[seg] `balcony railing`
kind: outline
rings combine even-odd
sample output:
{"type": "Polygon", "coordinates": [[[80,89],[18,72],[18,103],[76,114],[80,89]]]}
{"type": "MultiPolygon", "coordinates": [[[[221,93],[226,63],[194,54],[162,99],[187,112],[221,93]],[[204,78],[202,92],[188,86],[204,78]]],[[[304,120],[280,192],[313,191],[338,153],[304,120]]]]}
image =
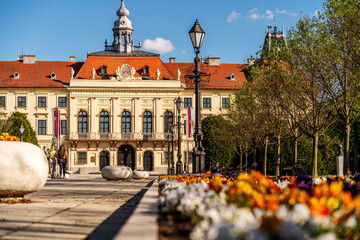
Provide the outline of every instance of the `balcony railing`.
{"type": "MultiPolygon", "coordinates": [[[[169,133],[119,133],[98,133],[94,132],[90,133],[86,132],[86,133],[71,132],[69,135],[69,139],[74,140],[78,139],[79,140],[146,140],[144,141],[151,140],[167,140],[167,135],[168,137],[169,133]]],[[[170,135],[171,137],[171,132],[170,135]]]]}
{"type": "Polygon", "coordinates": [[[155,139],[155,134],[153,133],[143,133],[143,140],[150,140],[155,139]]]}
{"type": "Polygon", "coordinates": [[[78,133],[78,139],[89,139],[89,133],[78,133]]]}

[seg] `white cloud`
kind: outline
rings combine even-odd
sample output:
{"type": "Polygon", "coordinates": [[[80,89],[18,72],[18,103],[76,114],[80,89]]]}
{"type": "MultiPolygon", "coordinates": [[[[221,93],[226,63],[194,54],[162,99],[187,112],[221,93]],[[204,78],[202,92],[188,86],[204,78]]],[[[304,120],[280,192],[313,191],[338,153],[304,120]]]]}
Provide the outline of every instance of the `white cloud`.
{"type": "Polygon", "coordinates": [[[322,12],[320,10],[316,10],[313,14],[315,16],[320,16],[318,15],[322,12]]]}
{"type": "Polygon", "coordinates": [[[256,13],[253,13],[248,16],[248,17],[254,20],[259,19],[262,17],[260,15],[256,13]]]}
{"type": "Polygon", "coordinates": [[[257,8],[252,8],[254,9],[251,9],[247,12],[252,13],[257,11],[257,8]]]}
{"type": "Polygon", "coordinates": [[[143,46],[145,50],[153,51],[158,53],[162,54],[174,51],[175,49],[175,48],[171,42],[172,41],[161,38],[157,37],[155,40],[147,39],[144,41],[143,46]]]}
{"type": "MultiPolygon", "coordinates": [[[[265,10],[265,13],[261,14],[257,12],[258,10],[257,8],[253,8],[248,11],[249,14],[245,17],[255,20],[262,19],[270,19],[274,18],[274,11],[270,10],[265,10]]],[[[281,14],[294,16],[297,14],[295,13],[290,12],[285,9],[281,10],[277,9],[275,11],[276,14],[281,14]]]]}
{"type": "Polygon", "coordinates": [[[228,24],[229,23],[233,21],[238,19],[241,15],[241,14],[235,11],[232,11],[228,17],[227,20],[228,24]]]}

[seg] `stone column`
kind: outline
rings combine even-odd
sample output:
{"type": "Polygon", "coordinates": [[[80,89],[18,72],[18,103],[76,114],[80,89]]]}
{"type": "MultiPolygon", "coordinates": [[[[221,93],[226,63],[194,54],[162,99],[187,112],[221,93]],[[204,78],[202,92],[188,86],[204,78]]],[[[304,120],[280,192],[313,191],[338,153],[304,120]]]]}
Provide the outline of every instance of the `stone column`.
{"type": "Polygon", "coordinates": [[[162,130],[163,128],[161,126],[162,123],[161,118],[160,116],[162,115],[161,108],[161,103],[160,98],[155,98],[154,101],[154,119],[153,117],[154,124],[154,128],[153,132],[157,135],[157,134],[161,134],[163,132],[162,130]]]}
{"type": "Polygon", "coordinates": [[[132,107],[132,120],[131,118],[132,126],[132,132],[135,134],[140,133],[141,130],[142,132],[142,117],[140,117],[141,113],[141,109],[140,98],[133,98],[132,107]]]}
{"type": "Polygon", "coordinates": [[[96,107],[96,98],[94,97],[90,97],[90,113],[89,111],[90,117],[90,127],[89,132],[91,133],[95,133],[97,132],[96,121],[96,114],[97,116],[96,107]]]}
{"type": "Polygon", "coordinates": [[[76,106],[75,97],[70,97],[69,100],[69,124],[69,130],[68,130],[71,137],[71,133],[77,131],[77,123],[78,117],[76,111],[76,106]]]}
{"type": "Polygon", "coordinates": [[[119,133],[120,131],[120,124],[118,120],[118,113],[119,115],[118,108],[118,98],[112,98],[111,112],[112,116],[111,131],[113,133],[119,133]]]}

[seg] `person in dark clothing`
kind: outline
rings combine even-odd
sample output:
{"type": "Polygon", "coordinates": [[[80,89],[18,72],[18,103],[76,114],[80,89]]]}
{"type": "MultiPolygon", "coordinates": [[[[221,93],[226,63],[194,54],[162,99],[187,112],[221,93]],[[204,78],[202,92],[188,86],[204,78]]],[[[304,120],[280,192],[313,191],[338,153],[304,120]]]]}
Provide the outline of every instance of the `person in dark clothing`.
{"type": "Polygon", "coordinates": [[[63,179],[65,178],[65,172],[68,158],[68,154],[63,144],[62,144],[59,149],[57,155],[57,160],[59,165],[60,173],[60,178],[63,179]]]}

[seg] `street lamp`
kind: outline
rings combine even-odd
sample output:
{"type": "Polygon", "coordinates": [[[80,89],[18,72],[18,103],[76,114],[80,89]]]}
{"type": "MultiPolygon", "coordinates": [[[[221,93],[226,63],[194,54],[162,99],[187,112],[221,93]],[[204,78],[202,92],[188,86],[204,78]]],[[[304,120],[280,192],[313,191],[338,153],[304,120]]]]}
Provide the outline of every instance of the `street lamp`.
{"type": "Polygon", "coordinates": [[[174,159],[173,155],[174,157],[174,140],[175,126],[173,125],[171,125],[171,134],[172,148],[171,163],[172,164],[171,169],[171,175],[174,175],[175,173],[174,159]]]}
{"type": "Polygon", "coordinates": [[[202,72],[200,68],[200,59],[198,55],[200,52],[200,50],[205,34],[197,19],[195,23],[189,33],[196,56],[194,59],[195,67],[194,73],[195,89],[196,104],[195,109],[195,130],[194,134],[195,146],[193,149],[193,173],[201,173],[205,172],[205,154],[204,149],[202,146],[202,142],[203,136],[201,126],[201,112],[200,101],[201,97],[200,90],[200,86],[201,76],[202,72]]]}
{"type": "Polygon", "coordinates": [[[176,101],[176,108],[178,112],[178,118],[177,122],[178,132],[178,150],[176,168],[176,174],[178,175],[182,174],[183,169],[183,165],[181,160],[182,156],[181,151],[181,111],[183,106],[183,102],[181,98],[179,96],[178,99],[176,101]]]}
{"type": "Polygon", "coordinates": [[[19,129],[19,130],[21,134],[21,140],[23,143],[23,134],[25,129],[23,125],[22,123],[19,129]]]}
{"type": "Polygon", "coordinates": [[[167,134],[168,150],[167,163],[168,161],[168,175],[171,175],[170,160],[170,130],[167,131],[168,134],[167,134]]]}

